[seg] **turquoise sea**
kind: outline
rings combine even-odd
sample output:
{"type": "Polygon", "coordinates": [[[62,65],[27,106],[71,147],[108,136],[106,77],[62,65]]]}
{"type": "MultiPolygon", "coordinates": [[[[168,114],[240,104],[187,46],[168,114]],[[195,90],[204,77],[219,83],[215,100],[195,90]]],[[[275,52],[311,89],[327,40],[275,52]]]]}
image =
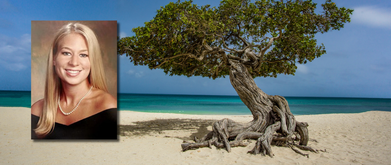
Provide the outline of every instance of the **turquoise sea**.
{"type": "MultiPolygon", "coordinates": [[[[119,94],[119,102],[118,102],[120,110],[130,110],[144,112],[180,113],[185,114],[218,114],[241,115],[251,115],[251,113],[243,103],[238,96],[221,96],[199,95],[170,95],[148,94],[119,94]]],[[[290,106],[291,112],[296,115],[319,114],[342,113],[358,113],[372,110],[391,111],[391,99],[371,98],[345,98],[323,97],[286,97],[287,100],[290,106]]]]}
{"type": "MultiPolygon", "coordinates": [[[[247,108],[242,102],[238,96],[222,96],[200,95],[174,95],[152,94],[118,94],[118,105],[120,110],[129,110],[143,112],[175,113],[188,114],[218,114],[241,115],[251,115],[250,111],[247,108]]],[[[292,113],[296,115],[319,114],[342,113],[358,113],[372,110],[391,111],[391,99],[373,98],[348,98],[326,97],[286,97],[290,106],[292,113]]],[[[0,91],[0,107],[31,107],[31,97],[30,91],[0,91]]]]}

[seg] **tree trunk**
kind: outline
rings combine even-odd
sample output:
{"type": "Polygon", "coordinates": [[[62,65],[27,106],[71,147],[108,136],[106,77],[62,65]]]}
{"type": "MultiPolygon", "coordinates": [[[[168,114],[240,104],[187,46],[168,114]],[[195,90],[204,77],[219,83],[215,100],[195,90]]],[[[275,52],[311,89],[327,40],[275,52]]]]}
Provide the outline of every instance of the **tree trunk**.
{"type": "MultiPolygon", "coordinates": [[[[261,90],[256,84],[254,80],[244,65],[240,63],[230,62],[231,65],[230,70],[230,81],[243,103],[248,107],[254,117],[254,121],[261,120],[265,120],[266,123],[270,123],[269,118],[270,120],[270,113],[272,109],[273,104],[268,95],[261,90]]],[[[266,130],[266,125],[261,127],[260,131],[266,130]]]]}
{"type": "Polygon", "coordinates": [[[244,146],[248,145],[242,141],[245,139],[256,139],[257,141],[256,146],[249,152],[255,154],[262,153],[260,154],[273,156],[271,149],[272,144],[291,147],[294,151],[306,156],[308,156],[293,148],[294,146],[301,149],[306,149],[316,151],[306,146],[308,142],[308,132],[307,128],[308,124],[304,122],[297,122],[294,117],[289,108],[288,103],[284,97],[280,96],[272,96],[265,93],[259,88],[245,66],[241,63],[233,61],[230,61],[230,80],[232,85],[245,105],[249,108],[253,116],[253,120],[245,124],[240,124],[228,119],[223,119],[213,124],[213,131],[209,133],[199,140],[195,138],[195,143],[183,143],[182,146],[183,151],[204,147],[209,147],[213,144],[217,147],[226,148],[229,153],[232,147],[240,146],[244,146]],[[299,141],[298,145],[293,141],[299,141]]]}

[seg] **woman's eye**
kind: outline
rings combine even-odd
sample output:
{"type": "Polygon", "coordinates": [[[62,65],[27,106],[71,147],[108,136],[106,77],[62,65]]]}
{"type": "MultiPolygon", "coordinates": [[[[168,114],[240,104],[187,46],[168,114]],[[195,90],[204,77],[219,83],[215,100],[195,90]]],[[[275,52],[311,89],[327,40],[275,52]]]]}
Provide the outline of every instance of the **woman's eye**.
{"type": "Polygon", "coordinates": [[[62,52],[62,54],[68,56],[72,54],[68,52],[62,52]]]}
{"type": "Polygon", "coordinates": [[[80,54],[80,57],[88,57],[88,55],[86,54],[80,54]]]}

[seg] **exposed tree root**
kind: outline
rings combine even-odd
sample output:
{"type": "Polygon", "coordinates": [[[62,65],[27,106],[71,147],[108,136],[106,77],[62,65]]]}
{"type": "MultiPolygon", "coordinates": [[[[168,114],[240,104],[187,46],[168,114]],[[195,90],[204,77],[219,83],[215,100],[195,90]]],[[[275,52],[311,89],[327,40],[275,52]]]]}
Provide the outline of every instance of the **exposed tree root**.
{"type": "Polygon", "coordinates": [[[301,155],[309,157],[309,155],[301,152],[297,149],[317,153],[319,151],[307,146],[309,140],[308,131],[308,124],[305,122],[297,122],[294,118],[290,111],[286,101],[282,96],[271,96],[273,103],[273,107],[269,114],[267,119],[258,118],[246,124],[240,124],[229,119],[225,119],[218,121],[213,124],[213,130],[200,139],[194,138],[195,143],[182,143],[182,149],[183,151],[205,147],[210,147],[213,145],[218,148],[225,148],[229,153],[232,147],[243,147],[249,144],[243,141],[247,139],[252,139],[256,140],[256,144],[252,150],[247,153],[267,155],[273,157],[274,155],[271,148],[271,145],[283,146],[291,148],[295,152],[301,155]],[[261,128],[265,126],[265,129],[261,128]]]}
{"type": "Polygon", "coordinates": [[[291,149],[297,153],[301,155],[306,156],[308,158],[309,158],[309,154],[305,154],[294,148],[293,145],[290,145],[291,149]]]}
{"type": "Polygon", "coordinates": [[[199,140],[195,138],[195,143],[183,143],[182,146],[183,151],[205,147],[211,147],[212,144],[218,148],[224,148],[229,152],[231,151],[231,147],[246,146],[248,144],[242,141],[248,139],[253,139],[257,141],[253,149],[248,153],[267,155],[273,157],[273,153],[271,147],[273,145],[289,147],[297,153],[308,157],[308,154],[305,154],[296,149],[296,148],[317,153],[318,151],[308,147],[309,136],[306,122],[299,122],[295,120],[294,116],[291,112],[288,103],[284,97],[280,96],[274,96],[268,95],[258,88],[253,79],[244,65],[238,62],[230,61],[230,80],[232,85],[245,105],[249,108],[253,116],[253,120],[251,122],[244,124],[237,123],[229,119],[225,119],[218,121],[213,124],[213,130],[199,140]]]}
{"type": "Polygon", "coordinates": [[[263,155],[268,155],[272,157],[274,156],[271,149],[271,145],[273,138],[273,133],[282,127],[280,122],[276,122],[275,124],[271,125],[268,127],[267,128],[261,137],[259,137],[255,146],[252,150],[247,153],[257,154],[261,153],[263,155]]]}

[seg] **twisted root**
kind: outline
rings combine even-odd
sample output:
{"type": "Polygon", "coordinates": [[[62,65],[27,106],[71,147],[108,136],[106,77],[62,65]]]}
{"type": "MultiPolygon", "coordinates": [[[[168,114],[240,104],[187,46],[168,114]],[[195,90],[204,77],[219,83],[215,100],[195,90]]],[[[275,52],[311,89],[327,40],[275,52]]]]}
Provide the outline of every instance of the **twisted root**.
{"type": "Polygon", "coordinates": [[[271,149],[271,145],[290,147],[296,153],[309,157],[309,155],[303,153],[296,149],[296,148],[307,151],[318,153],[318,150],[313,149],[307,145],[309,140],[308,131],[308,124],[305,122],[297,122],[290,110],[287,101],[282,96],[270,96],[270,100],[274,103],[272,109],[267,116],[267,118],[258,117],[254,117],[254,120],[246,124],[240,124],[229,119],[225,119],[218,121],[213,124],[213,130],[200,139],[195,138],[195,143],[184,143],[181,145],[183,151],[205,147],[211,147],[213,145],[218,148],[224,148],[229,152],[231,151],[231,147],[247,146],[249,144],[243,141],[249,139],[253,139],[257,141],[253,149],[247,153],[267,155],[273,157],[274,155],[271,149]]]}

